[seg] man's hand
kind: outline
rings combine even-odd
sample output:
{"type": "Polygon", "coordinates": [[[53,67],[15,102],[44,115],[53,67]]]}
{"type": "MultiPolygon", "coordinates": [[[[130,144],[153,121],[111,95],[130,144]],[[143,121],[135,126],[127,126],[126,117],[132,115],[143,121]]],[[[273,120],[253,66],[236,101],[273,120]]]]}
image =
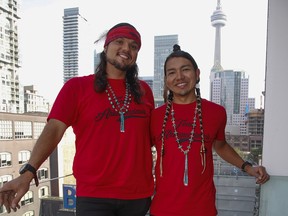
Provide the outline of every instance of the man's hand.
{"type": "Polygon", "coordinates": [[[12,208],[15,213],[20,207],[19,203],[21,199],[26,193],[29,189],[31,180],[32,180],[33,176],[31,178],[31,173],[30,176],[28,171],[20,176],[4,184],[2,188],[0,188],[0,206],[4,205],[8,213],[10,213],[12,208]]]}
{"type": "Polygon", "coordinates": [[[256,181],[257,184],[263,184],[267,182],[268,180],[269,182],[270,177],[266,170],[266,168],[262,166],[256,166],[250,167],[252,166],[247,166],[246,171],[250,176],[255,176],[257,180],[256,181]]]}

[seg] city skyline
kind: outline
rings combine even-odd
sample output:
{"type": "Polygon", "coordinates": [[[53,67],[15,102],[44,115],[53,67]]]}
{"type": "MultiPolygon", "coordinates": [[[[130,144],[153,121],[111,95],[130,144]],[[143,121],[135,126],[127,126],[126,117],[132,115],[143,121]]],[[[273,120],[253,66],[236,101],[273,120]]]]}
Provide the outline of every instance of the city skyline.
{"type": "MultiPolygon", "coordinates": [[[[122,1],[120,5],[115,1],[97,3],[87,0],[77,1],[57,0],[48,0],[42,1],[24,0],[20,9],[19,31],[22,60],[22,66],[20,74],[20,82],[24,85],[35,85],[41,94],[51,102],[53,102],[62,85],[63,70],[62,51],[62,17],[64,13],[64,8],[79,7],[81,15],[87,19],[91,28],[87,36],[93,42],[106,30],[116,23],[124,21],[131,23],[140,31],[143,45],[138,55],[139,76],[152,76],[154,68],[153,62],[154,58],[154,36],[179,34],[179,44],[183,50],[190,52],[196,60],[201,71],[201,91],[204,98],[209,98],[209,74],[213,65],[215,40],[215,29],[211,24],[210,18],[217,6],[217,0],[197,1],[188,1],[183,0],[177,1],[177,5],[165,1],[159,1],[151,6],[141,2],[136,4],[129,0],[122,1]]],[[[258,0],[252,1],[244,0],[235,1],[221,0],[222,10],[227,16],[227,24],[222,29],[222,38],[221,55],[222,65],[224,69],[244,70],[249,75],[249,97],[256,97],[256,107],[260,107],[260,94],[264,90],[266,45],[267,0],[258,0]]],[[[86,57],[91,63],[86,71],[82,71],[79,75],[93,74],[93,52],[90,57],[86,57]]],[[[95,46],[98,53],[102,51],[102,44],[95,46]]]]}

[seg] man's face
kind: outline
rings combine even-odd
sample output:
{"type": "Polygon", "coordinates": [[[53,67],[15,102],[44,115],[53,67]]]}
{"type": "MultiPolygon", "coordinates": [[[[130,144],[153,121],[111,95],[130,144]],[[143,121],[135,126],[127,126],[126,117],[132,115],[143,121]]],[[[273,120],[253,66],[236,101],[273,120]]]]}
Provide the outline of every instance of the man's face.
{"type": "Polygon", "coordinates": [[[107,63],[108,64],[112,65],[119,70],[123,71],[127,71],[128,68],[135,64],[137,59],[139,48],[138,44],[133,40],[125,38],[119,38],[110,42],[107,47],[105,47],[106,51],[107,63]]]}
{"type": "Polygon", "coordinates": [[[169,59],[166,65],[166,84],[169,90],[173,92],[174,98],[174,102],[185,101],[190,102],[196,99],[195,91],[195,87],[196,83],[199,78],[200,71],[197,68],[196,72],[192,64],[188,59],[181,57],[176,57],[169,59]]]}

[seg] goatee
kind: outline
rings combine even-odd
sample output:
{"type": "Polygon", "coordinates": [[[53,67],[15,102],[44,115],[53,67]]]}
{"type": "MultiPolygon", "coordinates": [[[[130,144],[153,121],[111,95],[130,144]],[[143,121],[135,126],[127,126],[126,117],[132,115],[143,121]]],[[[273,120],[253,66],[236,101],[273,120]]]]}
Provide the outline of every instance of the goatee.
{"type": "Polygon", "coordinates": [[[107,57],[107,62],[108,62],[112,65],[119,70],[123,71],[124,72],[128,71],[132,66],[130,65],[125,65],[120,63],[115,60],[109,59],[107,57]]]}

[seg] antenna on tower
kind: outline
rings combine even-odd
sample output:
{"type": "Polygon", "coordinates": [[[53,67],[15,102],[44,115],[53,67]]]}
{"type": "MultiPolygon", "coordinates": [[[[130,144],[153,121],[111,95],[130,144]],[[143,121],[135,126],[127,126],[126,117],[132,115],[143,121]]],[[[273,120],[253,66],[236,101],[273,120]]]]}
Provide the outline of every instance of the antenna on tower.
{"type": "Polygon", "coordinates": [[[222,9],[220,0],[217,0],[217,4],[216,9],[213,13],[211,17],[211,25],[216,28],[215,37],[215,41],[214,60],[214,64],[211,70],[212,71],[219,71],[223,70],[222,66],[221,65],[221,28],[225,26],[226,24],[226,16],[222,9]]]}
{"type": "Polygon", "coordinates": [[[217,0],[217,10],[220,9],[221,9],[221,1],[219,0],[217,0]]]}

